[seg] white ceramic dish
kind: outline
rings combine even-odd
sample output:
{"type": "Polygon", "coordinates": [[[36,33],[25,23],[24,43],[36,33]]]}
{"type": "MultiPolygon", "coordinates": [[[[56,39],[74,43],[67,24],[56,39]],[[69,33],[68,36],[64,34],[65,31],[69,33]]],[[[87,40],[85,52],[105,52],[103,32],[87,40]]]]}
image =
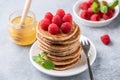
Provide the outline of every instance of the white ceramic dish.
{"type": "MultiPolygon", "coordinates": [[[[74,4],[73,8],[73,12],[75,16],[81,23],[82,24],[89,27],[101,27],[105,26],[109,24],[118,16],[119,12],[119,5],[115,7],[115,13],[113,17],[107,20],[102,20],[98,22],[94,21],[86,20],[82,18],[79,16],[80,12],[79,6],[81,2],[89,1],[87,0],[79,0],[74,4]]],[[[110,2],[114,0],[112,0],[107,0],[107,2],[110,2]]],[[[102,0],[98,0],[100,1],[102,0]]]]}
{"type": "MultiPolygon", "coordinates": [[[[30,60],[34,67],[39,70],[39,71],[52,76],[61,77],[72,76],[80,73],[86,70],[87,68],[87,66],[85,56],[83,52],[81,56],[82,56],[81,62],[77,65],[74,67],[67,70],[61,71],[51,70],[47,70],[45,69],[41,66],[36,63],[32,60],[32,57],[38,54],[39,54],[40,50],[37,45],[38,41],[36,41],[32,46],[30,50],[29,56],[30,54],[30,60]]],[[[92,56],[91,54],[90,58],[91,66],[93,64],[96,58],[96,53],[97,55],[96,50],[96,49],[94,45],[89,39],[84,36],[81,36],[81,39],[85,39],[85,38],[89,40],[91,44],[90,52],[92,52],[92,56]]]]}

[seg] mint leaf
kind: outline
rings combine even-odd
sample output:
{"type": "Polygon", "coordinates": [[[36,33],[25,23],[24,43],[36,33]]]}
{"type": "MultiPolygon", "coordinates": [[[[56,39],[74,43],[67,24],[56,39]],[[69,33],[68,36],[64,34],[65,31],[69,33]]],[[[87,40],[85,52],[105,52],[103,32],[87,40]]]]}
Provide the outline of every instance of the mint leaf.
{"type": "Polygon", "coordinates": [[[103,0],[100,4],[100,11],[103,13],[107,13],[108,9],[108,7],[104,2],[103,0]]]}
{"type": "Polygon", "coordinates": [[[92,11],[96,13],[99,12],[99,4],[97,2],[93,2],[92,7],[92,11]]]}
{"type": "Polygon", "coordinates": [[[98,0],[93,0],[94,2],[98,2],[98,0]]]}
{"type": "Polygon", "coordinates": [[[108,7],[111,9],[115,8],[119,3],[119,0],[114,0],[114,2],[108,4],[108,7]]]}
{"type": "Polygon", "coordinates": [[[42,65],[44,68],[49,70],[54,69],[55,65],[54,64],[51,60],[44,60],[42,63],[42,65]]]}
{"type": "Polygon", "coordinates": [[[108,9],[108,7],[106,6],[101,6],[100,10],[101,10],[102,13],[107,13],[108,9]]]}
{"type": "Polygon", "coordinates": [[[41,52],[40,55],[42,58],[47,55],[46,54],[45,52],[41,52]]]}
{"type": "Polygon", "coordinates": [[[44,52],[40,52],[42,53],[38,54],[38,56],[34,56],[32,57],[33,61],[34,61],[40,65],[42,65],[44,68],[49,70],[54,69],[55,65],[54,64],[51,60],[44,60],[44,58],[42,57],[46,56],[46,53],[44,52]]]}
{"type": "Polygon", "coordinates": [[[37,63],[41,63],[42,61],[40,57],[38,56],[33,56],[32,59],[37,63]]]}

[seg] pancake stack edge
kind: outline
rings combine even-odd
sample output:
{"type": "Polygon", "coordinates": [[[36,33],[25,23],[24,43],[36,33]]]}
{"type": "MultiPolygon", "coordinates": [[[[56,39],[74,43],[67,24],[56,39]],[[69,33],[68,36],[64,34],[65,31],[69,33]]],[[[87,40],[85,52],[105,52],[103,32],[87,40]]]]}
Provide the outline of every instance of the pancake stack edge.
{"type": "Polygon", "coordinates": [[[43,30],[39,28],[37,28],[37,34],[36,36],[39,43],[38,45],[39,49],[47,53],[47,54],[44,58],[44,59],[48,59],[53,60],[51,61],[55,64],[55,68],[53,69],[58,70],[65,70],[75,66],[76,65],[80,62],[81,58],[81,54],[80,54],[82,51],[82,49],[79,41],[81,32],[80,29],[80,28],[74,21],[72,24],[72,29],[70,33],[68,34],[52,35],[46,31],[43,30]]]}

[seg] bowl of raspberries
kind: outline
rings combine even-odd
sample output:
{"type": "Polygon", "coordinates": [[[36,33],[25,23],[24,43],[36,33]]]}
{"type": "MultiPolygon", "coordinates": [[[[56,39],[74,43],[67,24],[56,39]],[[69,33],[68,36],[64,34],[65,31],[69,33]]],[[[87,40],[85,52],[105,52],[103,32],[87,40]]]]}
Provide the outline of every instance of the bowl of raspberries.
{"type": "Polygon", "coordinates": [[[119,12],[119,8],[118,3],[119,5],[119,0],[105,0],[107,1],[103,0],[81,0],[77,1],[73,7],[73,12],[74,14],[79,20],[83,25],[91,27],[100,27],[108,25],[110,23],[118,16],[119,12]]]}

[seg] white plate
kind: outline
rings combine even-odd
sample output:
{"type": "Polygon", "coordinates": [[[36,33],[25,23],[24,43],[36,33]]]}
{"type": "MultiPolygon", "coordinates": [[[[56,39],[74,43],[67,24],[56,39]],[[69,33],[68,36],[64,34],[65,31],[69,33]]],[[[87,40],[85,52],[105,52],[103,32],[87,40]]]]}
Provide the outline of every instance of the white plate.
{"type": "MultiPolygon", "coordinates": [[[[36,41],[32,46],[30,50],[30,60],[34,67],[40,71],[44,73],[52,76],[61,77],[72,76],[80,73],[86,70],[87,68],[86,59],[84,53],[82,53],[82,58],[80,63],[74,67],[67,70],[62,71],[50,70],[45,69],[41,66],[36,63],[32,60],[32,56],[38,55],[40,51],[40,50],[37,45],[38,41],[36,41]]],[[[89,40],[91,44],[90,52],[92,52],[92,55],[90,57],[91,66],[93,64],[96,58],[96,49],[94,45],[87,37],[83,36],[81,36],[81,39],[85,39],[85,38],[89,40]]]]}

